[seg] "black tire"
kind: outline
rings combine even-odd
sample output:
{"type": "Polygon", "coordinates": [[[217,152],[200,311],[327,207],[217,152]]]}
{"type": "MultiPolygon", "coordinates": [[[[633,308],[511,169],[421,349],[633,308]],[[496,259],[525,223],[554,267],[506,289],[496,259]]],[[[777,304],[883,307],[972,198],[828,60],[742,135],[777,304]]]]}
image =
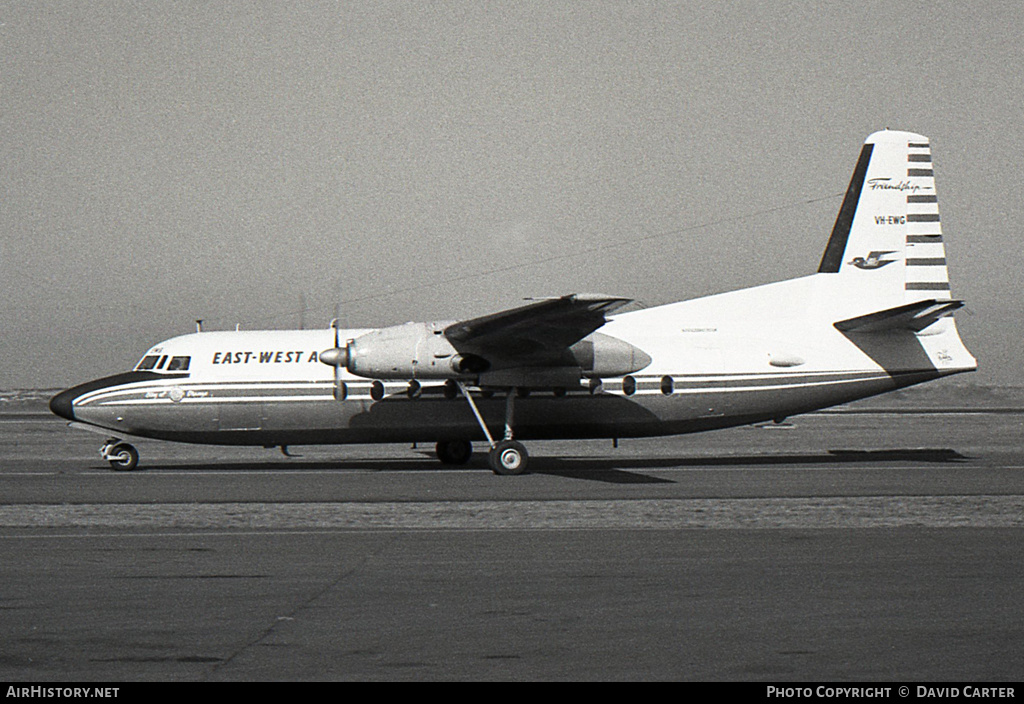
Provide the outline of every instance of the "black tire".
{"type": "Polygon", "coordinates": [[[135,447],[130,444],[125,443],[121,443],[116,445],[108,451],[109,462],[112,468],[117,471],[132,471],[138,466],[139,458],[139,454],[135,447]]]}
{"type": "Polygon", "coordinates": [[[489,465],[495,474],[509,476],[525,474],[528,461],[528,454],[524,445],[514,440],[505,440],[498,443],[490,452],[488,457],[489,465]]]}
{"type": "Polygon", "coordinates": [[[461,440],[450,440],[446,441],[439,441],[436,445],[435,450],[438,458],[443,464],[462,465],[468,463],[473,453],[472,445],[469,441],[461,440]]]}

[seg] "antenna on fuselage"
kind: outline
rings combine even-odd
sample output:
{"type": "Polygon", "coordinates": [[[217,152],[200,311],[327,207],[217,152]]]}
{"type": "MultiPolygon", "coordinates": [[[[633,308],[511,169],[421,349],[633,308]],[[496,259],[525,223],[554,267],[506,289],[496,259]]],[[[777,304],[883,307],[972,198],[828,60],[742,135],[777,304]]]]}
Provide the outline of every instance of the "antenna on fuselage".
{"type": "Polygon", "coordinates": [[[197,319],[195,320],[196,326],[196,332],[202,332],[202,327],[203,319],[197,319]]]}

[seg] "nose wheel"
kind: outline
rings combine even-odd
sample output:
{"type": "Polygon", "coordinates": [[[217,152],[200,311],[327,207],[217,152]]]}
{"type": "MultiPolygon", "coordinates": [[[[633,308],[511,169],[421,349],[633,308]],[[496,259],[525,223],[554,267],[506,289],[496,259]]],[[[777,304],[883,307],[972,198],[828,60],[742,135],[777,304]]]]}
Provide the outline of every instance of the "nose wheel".
{"type": "Polygon", "coordinates": [[[131,444],[119,442],[117,438],[111,438],[100,450],[101,457],[109,462],[112,468],[117,471],[132,471],[137,467],[139,460],[139,454],[136,448],[131,444]]]}

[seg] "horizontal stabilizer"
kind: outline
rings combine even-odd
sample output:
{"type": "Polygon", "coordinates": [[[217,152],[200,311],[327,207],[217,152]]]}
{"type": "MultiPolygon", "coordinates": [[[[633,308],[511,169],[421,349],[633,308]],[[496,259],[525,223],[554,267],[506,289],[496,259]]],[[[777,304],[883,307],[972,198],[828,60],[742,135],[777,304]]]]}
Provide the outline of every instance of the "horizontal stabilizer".
{"type": "Polygon", "coordinates": [[[915,332],[920,332],[941,318],[947,316],[964,305],[963,301],[951,300],[925,300],[833,323],[834,327],[844,333],[871,333],[895,330],[909,330],[915,332]]]}

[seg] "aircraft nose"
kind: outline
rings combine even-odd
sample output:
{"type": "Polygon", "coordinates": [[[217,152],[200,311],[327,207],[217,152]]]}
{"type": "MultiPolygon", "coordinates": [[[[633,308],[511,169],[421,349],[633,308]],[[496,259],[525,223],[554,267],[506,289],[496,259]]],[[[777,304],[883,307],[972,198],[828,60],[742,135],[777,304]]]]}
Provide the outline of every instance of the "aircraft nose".
{"type": "Polygon", "coordinates": [[[50,410],[56,415],[71,421],[76,420],[74,415],[73,404],[73,400],[78,394],[77,389],[68,389],[59,393],[52,397],[49,403],[50,410]]]}

